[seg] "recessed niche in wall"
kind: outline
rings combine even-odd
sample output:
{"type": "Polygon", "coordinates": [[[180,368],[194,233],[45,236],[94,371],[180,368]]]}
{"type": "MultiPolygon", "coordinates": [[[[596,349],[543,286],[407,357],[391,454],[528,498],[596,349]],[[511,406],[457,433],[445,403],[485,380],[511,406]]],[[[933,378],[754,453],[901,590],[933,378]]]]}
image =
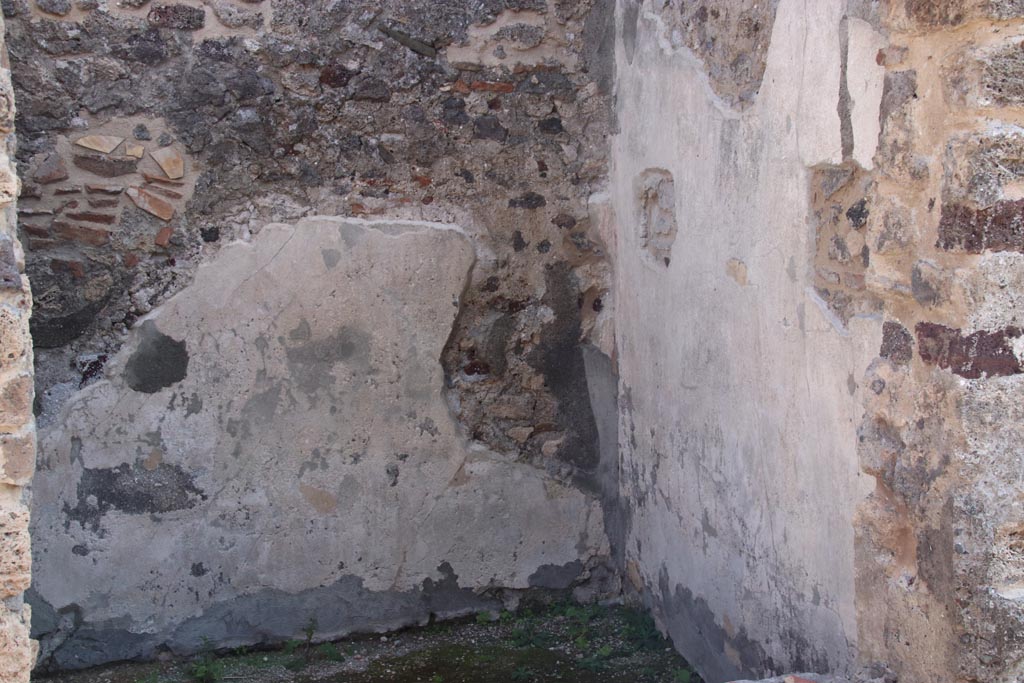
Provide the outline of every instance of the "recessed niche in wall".
{"type": "Polygon", "coordinates": [[[653,263],[666,267],[670,264],[671,252],[677,233],[674,181],[671,173],[663,169],[648,169],[639,174],[633,185],[636,199],[636,220],[640,247],[653,263]]]}

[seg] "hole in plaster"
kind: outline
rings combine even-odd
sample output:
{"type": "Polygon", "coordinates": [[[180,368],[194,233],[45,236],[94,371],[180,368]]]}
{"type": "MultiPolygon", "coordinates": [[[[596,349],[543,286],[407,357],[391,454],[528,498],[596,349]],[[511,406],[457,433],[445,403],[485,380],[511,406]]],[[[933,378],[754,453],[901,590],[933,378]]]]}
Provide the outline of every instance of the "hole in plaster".
{"type": "Polygon", "coordinates": [[[636,220],[640,247],[653,263],[666,267],[670,264],[671,250],[677,235],[677,224],[675,206],[675,193],[673,176],[669,171],[662,169],[647,169],[640,174],[634,184],[637,210],[636,220]]]}

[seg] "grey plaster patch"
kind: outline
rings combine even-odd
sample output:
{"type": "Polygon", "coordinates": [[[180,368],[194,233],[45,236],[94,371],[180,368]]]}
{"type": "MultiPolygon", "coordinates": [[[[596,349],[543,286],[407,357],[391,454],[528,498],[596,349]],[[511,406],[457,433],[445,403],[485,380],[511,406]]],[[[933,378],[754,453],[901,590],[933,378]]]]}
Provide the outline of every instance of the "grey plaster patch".
{"type": "MultiPolygon", "coordinates": [[[[476,594],[473,590],[459,587],[457,578],[449,565],[443,563],[439,568],[442,578],[436,581],[429,579],[412,591],[369,591],[358,576],[345,576],[330,585],[309,589],[296,595],[277,590],[266,590],[234,600],[215,603],[198,615],[185,621],[170,634],[134,633],[119,619],[79,626],[47,657],[46,668],[56,670],[80,669],[113,660],[149,659],[163,650],[182,655],[203,649],[205,641],[211,640],[225,647],[235,647],[256,643],[272,643],[293,639],[313,620],[317,622],[319,638],[335,638],[355,633],[386,632],[413,625],[425,625],[435,618],[448,618],[488,610],[500,609],[503,603],[495,597],[476,594]]],[[[45,637],[47,632],[37,632],[35,637],[45,637]]]]}
{"type": "Polygon", "coordinates": [[[187,373],[189,357],[185,341],[177,341],[159,331],[152,320],[145,320],[140,328],[137,347],[125,366],[125,381],[133,390],[145,393],[155,393],[184,379],[187,373]]]}
{"type": "Polygon", "coordinates": [[[167,512],[191,508],[206,498],[205,494],[195,486],[193,478],[179,467],[162,463],[151,469],[124,464],[112,469],[84,469],[77,485],[77,503],[73,508],[65,504],[64,515],[95,532],[100,529],[100,519],[112,509],[133,515],[167,512]]]}
{"type": "Polygon", "coordinates": [[[532,587],[561,590],[568,588],[579,578],[585,567],[577,559],[572,562],[561,566],[551,564],[540,566],[527,580],[532,587]]]}

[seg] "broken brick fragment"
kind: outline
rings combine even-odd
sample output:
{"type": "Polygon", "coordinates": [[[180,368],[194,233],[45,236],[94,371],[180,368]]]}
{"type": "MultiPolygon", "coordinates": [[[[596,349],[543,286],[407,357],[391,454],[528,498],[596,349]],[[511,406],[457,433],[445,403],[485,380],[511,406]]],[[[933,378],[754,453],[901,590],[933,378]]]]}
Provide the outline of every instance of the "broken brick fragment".
{"type": "Polygon", "coordinates": [[[915,328],[920,356],[924,362],[949,370],[962,377],[970,379],[1018,374],[1024,371],[1020,361],[1013,350],[1013,342],[1024,334],[1020,328],[1008,327],[993,331],[980,331],[964,336],[960,330],[933,323],[921,322],[915,328]]]}

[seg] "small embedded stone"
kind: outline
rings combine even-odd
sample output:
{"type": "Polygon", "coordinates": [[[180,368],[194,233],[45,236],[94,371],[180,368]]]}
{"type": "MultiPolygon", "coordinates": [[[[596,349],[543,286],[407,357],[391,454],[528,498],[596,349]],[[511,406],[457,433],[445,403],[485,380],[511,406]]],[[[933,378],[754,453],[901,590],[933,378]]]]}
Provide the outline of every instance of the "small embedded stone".
{"type": "Polygon", "coordinates": [[[76,154],[73,158],[74,165],[82,169],[103,177],[116,177],[135,172],[139,160],[125,156],[107,156],[95,154],[88,154],[80,155],[76,154]]]}
{"type": "Polygon", "coordinates": [[[225,27],[234,29],[247,28],[259,29],[263,23],[262,13],[249,10],[242,9],[235,6],[225,0],[214,0],[209,3],[216,17],[225,27]]]}
{"type": "Polygon", "coordinates": [[[152,136],[148,128],[145,124],[140,123],[135,126],[133,130],[133,136],[136,140],[145,141],[151,140],[152,136]]]}
{"type": "Polygon", "coordinates": [[[328,87],[334,88],[345,87],[357,73],[339,64],[331,64],[322,68],[319,75],[319,83],[328,87]]]}
{"type": "Polygon", "coordinates": [[[170,180],[176,180],[182,178],[184,174],[184,161],[181,155],[174,149],[170,147],[166,147],[150,152],[150,156],[154,159],[170,180]]]}
{"type": "Polygon", "coordinates": [[[569,229],[574,228],[577,222],[575,218],[569,214],[565,213],[559,213],[552,219],[552,223],[558,227],[564,229],[569,229]]]}
{"type": "Polygon", "coordinates": [[[551,117],[541,120],[538,124],[538,130],[543,133],[552,135],[561,134],[564,130],[561,119],[557,117],[551,117]]]}
{"type": "Polygon", "coordinates": [[[846,213],[847,218],[855,229],[859,229],[866,225],[869,212],[866,199],[862,199],[850,206],[846,213]]]}
{"type": "Polygon", "coordinates": [[[533,210],[542,207],[546,205],[546,199],[543,195],[530,191],[516,198],[510,199],[508,203],[509,208],[521,208],[533,210]]]}
{"type": "Polygon", "coordinates": [[[502,126],[497,117],[489,115],[479,117],[474,120],[474,137],[478,139],[486,139],[504,142],[508,136],[508,130],[502,126]]]}
{"type": "Polygon", "coordinates": [[[88,135],[74,141],[75,145],[106,154],[113,152],[125,139],[121,137],[104,135],[88,135]]]}
{"type": "Polygon", "coordinates": [[[508,436],[518,443],[522,444],[529,440],[534,431],[533,427],[525,426],[521,427],[516,427],[509,429],[506,433],[508,436]]]}
{"type": "Polygon", "coordinates": [[[65,164],[62,158],[56,153],[51,153],[42,162],[32,175],[32,179],[37,182],[44,185],[62,181],[68,179],[69,175],[65,164]]]}
{"type": "Polygon", "coordinates": [[[129,197],[137,207],[165,221],[169,221],[174,216],[174,209],[172,205],[164,200],[139,187],[131,187],[126,191],[129,197]]]}
{"type": "Polygon", "coordinates": [[[911,361],[913,353],[913,338],[908,330],[896,321],[886,321],[883,325],[883,336],[879,355],[898,365],[905,365],[911,361]]]}
{"type": "Polygon", "coordinates": [[[352,95],[352,100],[379,102],[385,102],[389,101],[391,97],[391,90],[383,80],[375,78],[365,78],[355,85],[352,95]]]}
{"type": "Polygon", "coordinates": [[[157,4],[152,7],[147,16],[148,23],[153,27],[193,31],[203,28],[205,21],[205,8],[181,4],[157,4]]]}
{"type": "Polygon", "coordinates": [[[46,13],[58,16],[65,16],[70,12],[72,8],[70,0],[36,0],[36,4],[39,9],[46,13]]]}

